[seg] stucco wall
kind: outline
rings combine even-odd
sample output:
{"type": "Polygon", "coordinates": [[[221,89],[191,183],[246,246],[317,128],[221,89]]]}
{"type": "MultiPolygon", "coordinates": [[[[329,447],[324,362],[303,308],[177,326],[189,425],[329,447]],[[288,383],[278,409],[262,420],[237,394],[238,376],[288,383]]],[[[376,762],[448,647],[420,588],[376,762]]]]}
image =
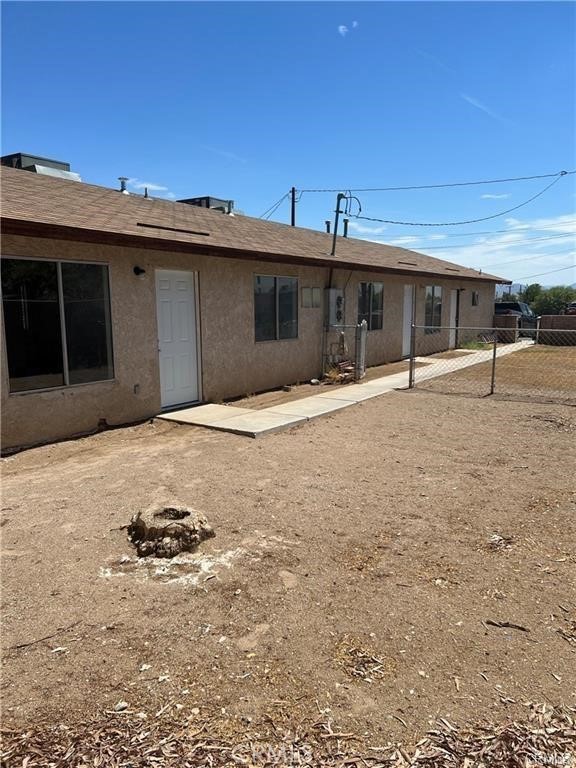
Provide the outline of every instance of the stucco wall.
{"type": "Polygon", "coordinates": [[[312,378],[321,372],[323,308],[307,309],[299,307],[299,335],[297,339],[255,343],[253,283],[255,273],[299,277],[299,287],[325,287],[328,270],[223,258],[19,237],[4,236],[1,255],[98,262],[109,264],[115,374],[114,380],[39,392],[9,394],[5,347],[3,353],[2,378],[2,448],[6,448],[62,438],[95,430],[102,419],[109,425],[129,423],[155,415],[161,409],[154,269],[190,270],[198,273],[199,296],[201,367],[200,390],[205,401],[216,401],[312,378]],[[136,277],[132,271],[135,264],[146,270],[145,276],[136,277]]]}
{"type": "MultiPolygon", "coordinates": [[[[462,327],[491,327],[494,308],[494,284],[459,279],[445,280],[434,278],[415,278],[408,276],[379,275],[372,272],[333,270],[332,286],[345,290],[345,324],[355,324],[358,318],[358,286],[360,282],[382,282],[384,286],[383,329],[367,332],[367,365],[372,366],[399,360],[402,356],[402,337],[404,302],[404,285],[416,286],[415,299],[416,305],[415,324],[422,327],[425,323],[425,294],[427,285],[436,285],[442,287],[442,305],[441,326],[450,326],[451,289],[460,289],[458,325],[462,327]],[[472,291],[478,291],[480,301],[476,307],[472,305],[472,291]]],[[[423,330],[416,330],[416,353],[421,354],[444,350],[448,347],[448,331],[426,336],[423,330]]],[[[351,331],[346,335],[353,337],[351,331]]]]}
{"type": "MultiPolygon", "coordinates": [[[[58,439],[95,430],[102,419],[109,425],[125,424],[153,416],[161,409],[154,269],[190,270],[198,273],[201,365],[201,396],[204,401],[217,401],[305,380],[321,374],[324,308],[303,309],[299,300],[299,333],[297,339],[255,343],[253,286],[254,274],[299,277],[299,287],[328,287],[330,270],[326,268],[293,266],[225,258],[11,236],[3,236],[2,255],[52,259],[87,260],[109,264],[110,274],[115,380],[81,385],[41,392],[10,394],[4,346],[2,364],[2,445],[4,449],[58,439]],[[139,278],[132,271],[136,264],[147,271],[139,278]]],[[[384,309],[383,330],[369,332],[367,346],[368,366],[399,359],[402,351],[403,286],[412,282],[410,278],[334,269],[331,285],[345,289],[345,324],[357,322],[358,283],[366,280],[384,282],[384,309]]],[[[490,325],[493,305],[493,286],[471,283],[438,281],[448,293],[450,287],[467,287],[461,306],[460,324],[490,325]],[[480,307],[471,307],[469,296],[472,289],[480,291],[480,307]]],[[[417,323],[423,323],[425,280],[417,279],[417,323]]],[[[443,305],[443,324],[448,324],[449,310],[446,298],[443,305]]]]}

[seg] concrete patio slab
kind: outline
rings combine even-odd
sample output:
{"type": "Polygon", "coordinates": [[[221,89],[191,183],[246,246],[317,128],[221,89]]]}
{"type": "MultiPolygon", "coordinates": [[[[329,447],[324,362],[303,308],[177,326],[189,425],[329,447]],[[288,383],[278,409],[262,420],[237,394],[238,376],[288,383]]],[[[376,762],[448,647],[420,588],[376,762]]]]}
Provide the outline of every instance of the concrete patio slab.
{"type": "Polygon", "coordinates": [[[211,422],[216,420],[221,421],[237,416],[256,412],[241,408],[217,404],[206,404],[166,413],[159,414],[157,418],[165,420],[202,426],[210,426],[211,422]]]}
{"type": "Polygon", "coordinates": [[[277,413],[287,415],[301,416],[307,419],[310,419],[354,405],[352,401],[346,400],[328,399],[321,396],[312,396],[304,398],[286,403],[266,409],[267,413],[277,413]]]}
{"type": "Polygon", "coordinates": [[[268,410],[251,411],[246,409],[235,409],[243,412],[242,415],[236,415],[231,418],[217,419],[205,423],[205,427],[247,436],[254,438],[282,430],[300,423],[305,423],[308,418],[280,413],[273,413],[268,410]]]}
{"type": "MultiPolygon", "coordinates": [[[[254,438],[282,430],[322,415],[343,409],[349,406],[408,386],[408,371],[398,373],[360,383],[343,386],[336,389],[260,410],[215,404],[208,404],[161,414],[157,418],[225,431],[254,438]]],[[[433,358],[415,358],[428,364],[417,368],[416,377],[418,381],[434,378],[492,359],[492,350],[483,350],[449,359],[433,358]]],[[[506,355],[523,348],[533,342],[524,340],[498,349],[497,356],[506,355]]]]}

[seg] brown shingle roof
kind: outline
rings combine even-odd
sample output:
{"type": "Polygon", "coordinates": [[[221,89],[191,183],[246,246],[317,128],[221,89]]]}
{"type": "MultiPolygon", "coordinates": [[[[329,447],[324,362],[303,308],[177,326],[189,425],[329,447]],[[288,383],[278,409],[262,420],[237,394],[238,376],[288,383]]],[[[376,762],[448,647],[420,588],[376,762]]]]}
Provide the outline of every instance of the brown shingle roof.
{"type": "Polygon", "coordinates": [[[1,167],[2,231],[65,239],[96,242],[109,242],[134,246],[193,252],[207,252],[215,255],[249,258],[387,272],[409,273],[500,282],[507,282],[500,278],[402,248],[350,238],[338,237],[336,255],[331,257],[332,236],[322,232],[265,221],[241,215],[229,216],[219,212],[169,201],[123,194],[112,189],[39,175],[26,171],[1,167]]]}

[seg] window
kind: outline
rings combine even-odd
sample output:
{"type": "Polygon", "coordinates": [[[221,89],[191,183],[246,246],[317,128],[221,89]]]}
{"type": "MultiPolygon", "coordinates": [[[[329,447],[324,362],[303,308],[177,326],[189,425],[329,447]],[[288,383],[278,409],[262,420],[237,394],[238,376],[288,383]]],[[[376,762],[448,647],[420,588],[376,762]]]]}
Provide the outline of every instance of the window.
{"type": "Polygon", "coordinates": [[[478,306],[479,304],[479,292],[477,291],[472,291],[472,306],[478,306]]]}
{"type": "Polygon", "coordinates": [[[383,328],[383,283],[359,283],[358,290],[358,321],[359,325],[365,319],[369,330],[378,330],[383,328]]]}
{"type": "Polygon", "coordinates": [[[11,393],[105,380],[113,378],[112,340],[107,266],[83,263],[26,260],[2,258],[2,296],[10,388],[11,393]]]}
{"type": "Polygon", "coordinates": [[[298,338],[298,278],[265,276],[256,275],[254,285],[255,313],[255,341],[262,341],[298,338]]]}
{"type": "Polygon", "coordinates": [[[442,299],[442,288],[439,286],[426,286],[425,309],[425,333],[433,333],[438,332],[441,325],[442,299]]]}
{"type": "Polygon", "coordinates": [[[321,289],[318,287],[303,287],[301,290],[301,304],[302,308],[321,308],[321,289]]]}

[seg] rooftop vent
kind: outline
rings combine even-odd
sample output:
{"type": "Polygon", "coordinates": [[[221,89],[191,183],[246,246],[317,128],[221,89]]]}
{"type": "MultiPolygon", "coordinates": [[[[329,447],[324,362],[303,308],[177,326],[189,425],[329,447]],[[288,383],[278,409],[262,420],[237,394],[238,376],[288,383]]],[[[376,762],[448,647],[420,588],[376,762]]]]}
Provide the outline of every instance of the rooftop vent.
{"type": "Polygon", "coordinates": [[[23,153],[15,153],[0,157],[0,164],[9,167],[25,170],[39,174],[77,181],[81,181],[80,175],[70,171],[70,164],[65,162],[23,153]]]}
{"type": "Polygon", "coordinates": [[[226,214],[233,215],[234,201],[221,199],[209,196],[205,196],[203,197],[198,197],[179,200],[176,202],[219,211],[226,214]]]}

